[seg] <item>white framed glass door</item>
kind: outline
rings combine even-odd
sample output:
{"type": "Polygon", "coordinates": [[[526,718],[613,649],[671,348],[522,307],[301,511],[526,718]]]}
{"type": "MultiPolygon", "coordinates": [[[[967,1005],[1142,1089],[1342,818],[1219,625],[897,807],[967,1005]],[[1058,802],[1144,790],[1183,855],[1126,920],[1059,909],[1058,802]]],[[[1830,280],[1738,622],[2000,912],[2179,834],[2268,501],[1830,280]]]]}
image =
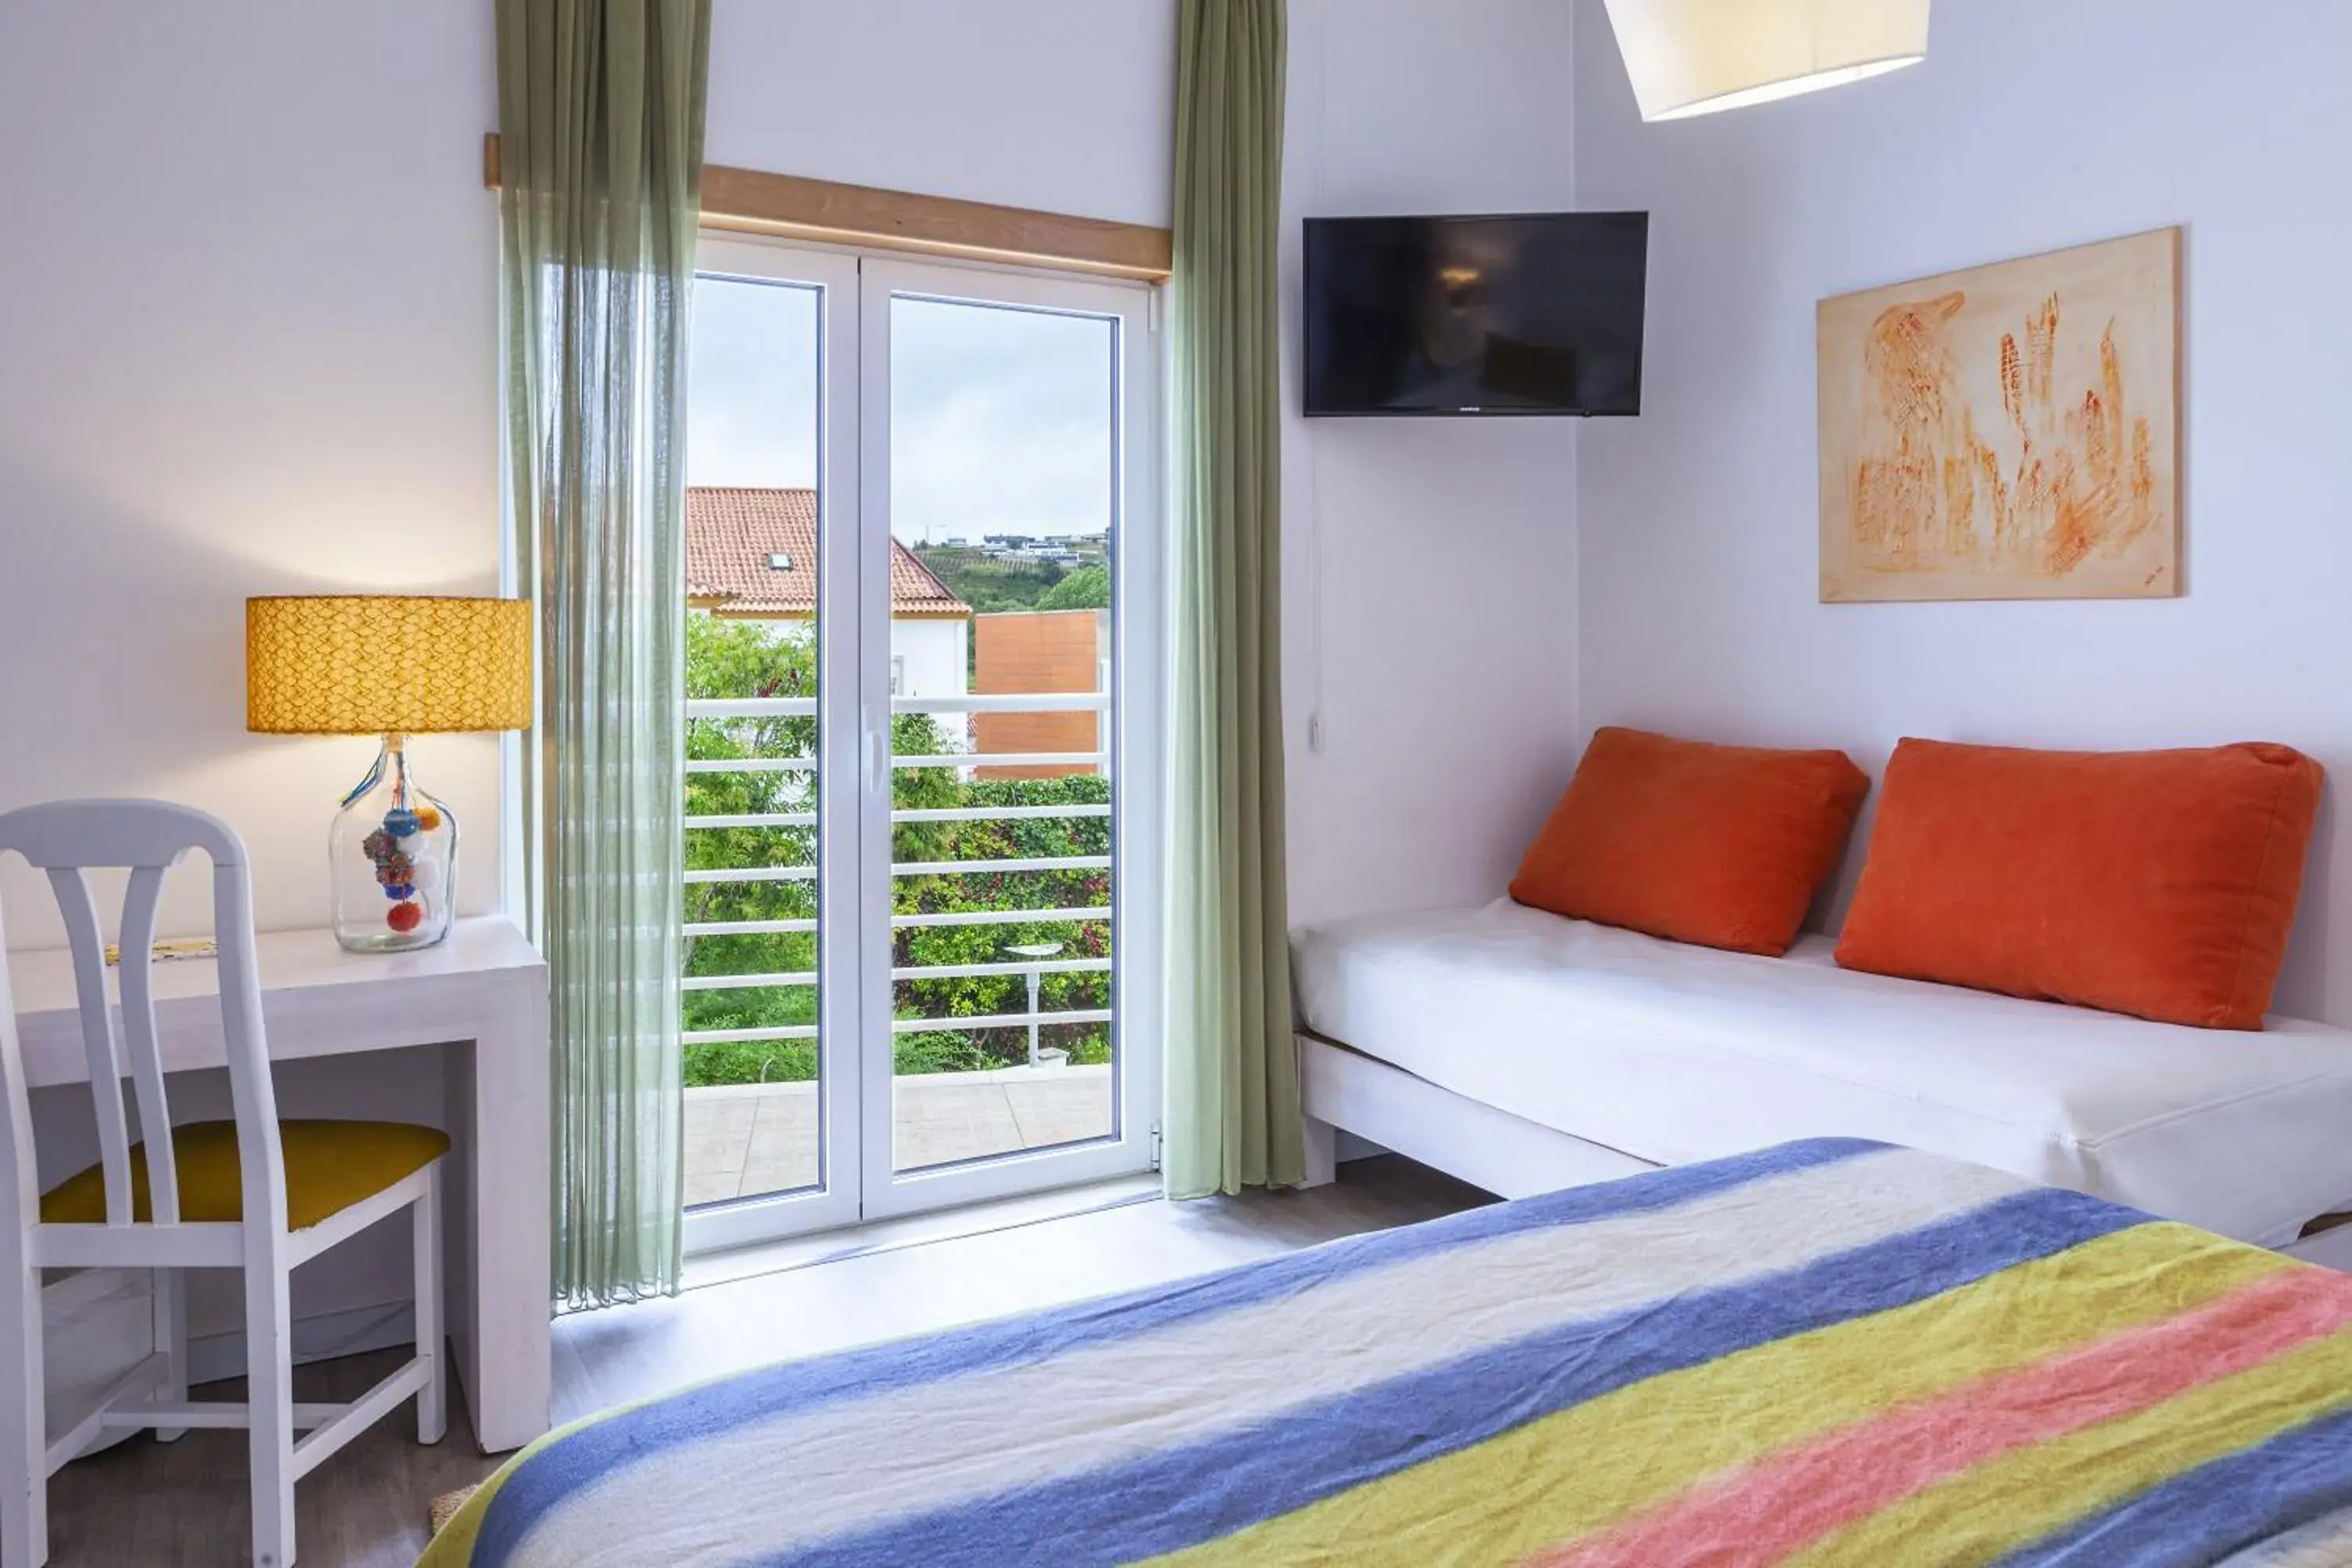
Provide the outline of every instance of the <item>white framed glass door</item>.
{"type": "Polygon", "coordinates": [[[687,1174],[688,1248],[701,1250],[1149,1168],[1156,1161],[1160,627],[1157,365],[1152,295],[1142,287],[973,267],[925,265],[756,241],[706,238],[699,257],[688,424],[687,1174]]]}
{"type": "Polygon", "coordinates": [[[856,405],[859,279],[854,257],[706,237],[699,249],[690,343],[687,515],[686,965],[684,1003],[687,1242],[692,1251],[854,1223],[859,1218],[859,951],[856,884],[860,803],[856,405]]]}
{"type": "Polygon", "coordinates": [[[870,1022],[862,1103],[865,1214],[878,1216],[1142,1170],[1157,1157],[1160,649],[1157,381],[1150,293],[1113,283],[866,258],[861,276],[861,492],[866,665],[870,690],[891,695],[866,714],[878,762],[867,779],[862,995],[870,1022]],[[934,586],[968,610],[960,647],[921,606],[934,586]]]}

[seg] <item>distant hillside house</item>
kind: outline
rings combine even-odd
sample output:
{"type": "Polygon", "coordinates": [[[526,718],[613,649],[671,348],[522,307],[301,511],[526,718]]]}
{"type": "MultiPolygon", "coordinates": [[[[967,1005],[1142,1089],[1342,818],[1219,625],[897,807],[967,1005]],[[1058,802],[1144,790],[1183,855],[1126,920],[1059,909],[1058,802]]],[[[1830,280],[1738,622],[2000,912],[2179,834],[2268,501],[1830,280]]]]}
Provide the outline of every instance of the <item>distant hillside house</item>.
{"type": "MultiPolygon", "coordinates": [[[[817,497],[813,489],[688,487],[686,492],[686,581],[689,605],[726,618],[811,621],[816,612],[817,497]]],[[[911,697],[961,696],[967,692],[967,652],[972,610],[895,539],[891,554],[893,695],[911,697]]]]}

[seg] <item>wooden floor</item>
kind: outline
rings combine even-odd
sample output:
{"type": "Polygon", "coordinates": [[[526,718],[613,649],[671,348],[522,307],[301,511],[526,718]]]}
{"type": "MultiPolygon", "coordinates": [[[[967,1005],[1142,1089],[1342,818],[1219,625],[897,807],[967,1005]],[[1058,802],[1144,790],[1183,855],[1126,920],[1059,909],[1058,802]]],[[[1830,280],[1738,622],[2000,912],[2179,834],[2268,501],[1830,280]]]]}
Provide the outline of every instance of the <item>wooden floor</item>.
{"type": "MultiPolygon", "coordinates": [[[[1336,1186],[1174,1205],[1156,1200],[840,1259],[692,1290],[676,1300],[566,1318],[556,1324],[554,1383],[558,1422],[730,1371],[1076,1300],[1197,1274],[1359,1232],[1411,1223],[1491,1201],[1476,1190],[1391,1155],[1344,1165],[1336,1186]]],[[[51,1481],[52,1562],[58,1568],[163,1568],[171,1563],[218,1568],[246,1561],[248,1522],[243,1434],[200,1430],[167,1446],[142,1436],[68,1467],[51,1481]]],[[[297,1486],[298,1544],[303,1568],[410,1568],[426,1542],[425,1513],[432,1497],[486,1477],[497,1463],[476,1453],[453,1385],[450,1436],[433,1449],[417,1447],[405,1408],[368,1432],[297,1486]]],[[[351,1398],[399,1363],[404,1352],[388,1352],[298,1369],[298,1400],[351,1398]]],[[[200,1396],[235,1396],[232,1383],[200,1391],[200,1396]]]]}

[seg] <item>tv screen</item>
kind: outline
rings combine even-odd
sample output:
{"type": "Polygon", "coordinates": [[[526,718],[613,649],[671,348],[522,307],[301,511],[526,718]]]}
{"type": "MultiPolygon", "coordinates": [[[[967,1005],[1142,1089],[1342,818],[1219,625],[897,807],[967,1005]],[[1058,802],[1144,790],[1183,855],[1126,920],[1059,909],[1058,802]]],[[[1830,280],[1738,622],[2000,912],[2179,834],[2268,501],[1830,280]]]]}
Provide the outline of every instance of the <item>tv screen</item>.
{"type": "Polygon", "coordinates": [[[1306,220],[1304,254],[1305,411],[1307,415],[1633,415],[1639,412],[1648,214],[1576,213],[1503,216],[1319,218],[1306,220]]]}

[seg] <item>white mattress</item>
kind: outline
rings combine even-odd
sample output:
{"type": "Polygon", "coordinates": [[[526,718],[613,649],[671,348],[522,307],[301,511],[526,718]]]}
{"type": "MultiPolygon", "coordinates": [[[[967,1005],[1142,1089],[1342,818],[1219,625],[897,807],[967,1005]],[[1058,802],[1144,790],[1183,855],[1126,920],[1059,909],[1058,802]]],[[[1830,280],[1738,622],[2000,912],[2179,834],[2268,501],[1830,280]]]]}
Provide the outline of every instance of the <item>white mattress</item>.
{"type": "Polygon", "coordinates": [[[1649,1162],[1675,1165],[1819,1134],[1872,1137],[1970,1160],[2273,1247],[2292,1239],[2310,1217],[2352,1205],[2352,1031],[2279,1017],[2265,1033],[2209,1031],[1838,969],[1829,938],[1808,936],[1780,960],[1723,952],[1550,915],[1504,900],[1480,909],[1368,918],[1304,930],[1295,935],[1295,983],[1304,1027],[1465,1096],[1649,1162]]]}

